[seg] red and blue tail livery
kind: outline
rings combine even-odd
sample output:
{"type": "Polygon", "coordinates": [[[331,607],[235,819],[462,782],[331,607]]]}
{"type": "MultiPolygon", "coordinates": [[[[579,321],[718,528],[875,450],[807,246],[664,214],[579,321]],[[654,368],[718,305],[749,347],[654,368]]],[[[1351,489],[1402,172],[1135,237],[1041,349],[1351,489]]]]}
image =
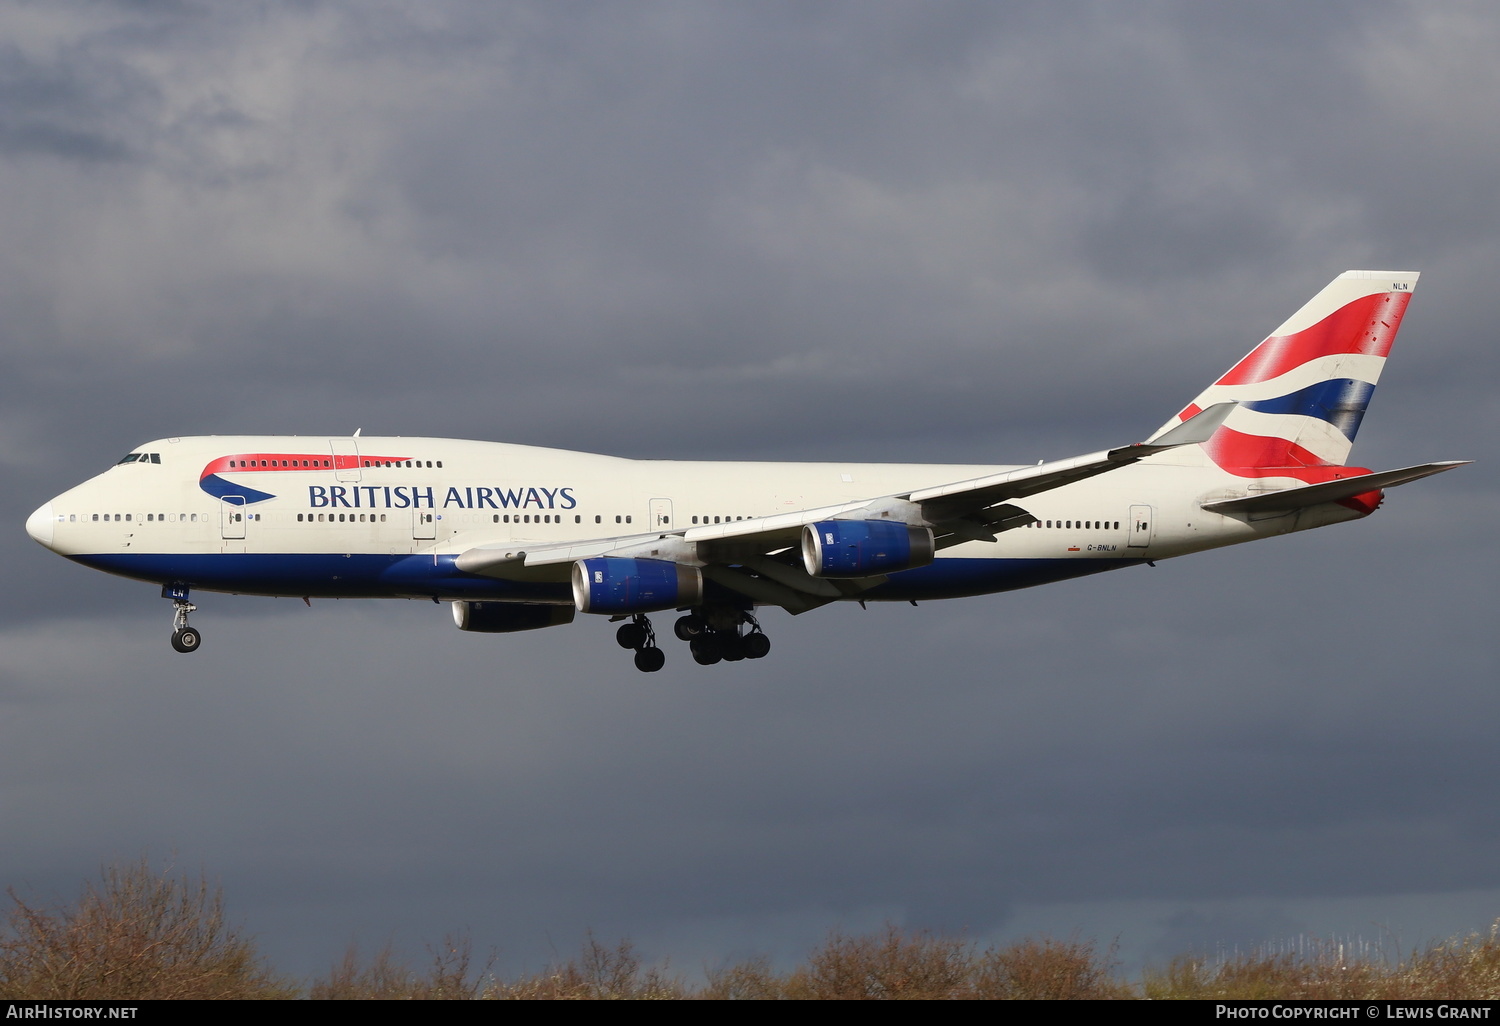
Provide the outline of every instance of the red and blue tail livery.
{"type": "Polygon", "coordinates": [[[1014,590],[1357,519],[1376,511],[1387,489],[1454,468],[1457,460],[1377,472],[1349,464],[1349,455],[1419,277],[1414,272],[1348,271],[1336,279],[1144,441],[1034,466],[644,461],[511,444],[435,438],[174,437],[142,445],[110,469],[50,500],[29,517],[26,530],[41,544],[84,566],[152,583],[173,603],[173,648],[195,652],[202,636],[189,622],[192,591],[276,596],[402,598],[449,603],[460,631],[500,634],[569,624],[579,614],[619,621],[615,637],[642,671],[658,671],[667,660],[651,614],[675,612],[672,632],[702,665],[766,657],[771,643],[759,620],[767,608],[800,614],[834,602],[937,600],[1014,590]]]}
{"type": "Polygon", "coordinates": [[[1165,431],[1214,403],[1235,402],[1236,408],[1212,439],[1201,448],[1201,458],[1236,476],[1250,478],[1284,477],[1310,484],[1336,476],[1329,468],[1344,466],[1419,277],[1415,272],[1348,271],[1336,279],[1196,398],[1161,430],[1165,431]]]}

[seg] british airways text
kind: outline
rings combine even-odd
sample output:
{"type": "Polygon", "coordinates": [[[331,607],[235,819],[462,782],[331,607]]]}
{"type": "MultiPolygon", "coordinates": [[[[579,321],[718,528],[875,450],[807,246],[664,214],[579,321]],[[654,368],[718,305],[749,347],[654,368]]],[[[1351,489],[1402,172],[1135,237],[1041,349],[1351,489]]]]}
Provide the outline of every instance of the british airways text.
{"type": "MultiPolygon", "coordinates": [[[[438,508],[433,487],[361,485],[313,485],[308,488],[309,506],[313,508],[438,508]]],[[[578,504],[569,487],[554,488],[534,487],[509,489],[479,486],[447,489],[441,503],[442,508],[490,509],[573,509],[578,504]]]]}

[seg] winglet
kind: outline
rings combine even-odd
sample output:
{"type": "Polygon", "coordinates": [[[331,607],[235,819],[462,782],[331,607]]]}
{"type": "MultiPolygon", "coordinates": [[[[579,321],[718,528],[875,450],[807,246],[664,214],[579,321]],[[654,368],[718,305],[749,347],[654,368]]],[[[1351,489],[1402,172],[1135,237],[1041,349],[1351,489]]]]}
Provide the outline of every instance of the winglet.
{"type": "Polygon", "coordinates": [[[1208,441],[1238,405],[1234,400],[1214,404],[1158,436],[1150,443],[1140,443],[1111,451],[1109,455],[1112,460],[1131,461],[1160,452],[1186,445],[1198,444],[1208,441]]]}

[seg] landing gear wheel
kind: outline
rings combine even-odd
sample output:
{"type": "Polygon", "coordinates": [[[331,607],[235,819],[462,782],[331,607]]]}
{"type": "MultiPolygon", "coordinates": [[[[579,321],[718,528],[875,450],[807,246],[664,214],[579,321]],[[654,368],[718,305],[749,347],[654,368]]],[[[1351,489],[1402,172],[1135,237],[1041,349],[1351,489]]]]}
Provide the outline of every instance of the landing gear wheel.
{"type": "Polygon", "coordinates": [[[723,660],[733,662],[746,659],[747,653],[743,640],[738,634],[727,633],[720,636],[720,646],[723,660]]]}
{"type": "Polygon", "coordinates": [[[189,588],[182,584],[163,585],[162,597],[171,599],[173,603],[173,631],[171,642],[173,649],[180,653],[195,652],[201,645],[201,634],[189,625],[189,614],[198,608],[189,599],[189,588]]]}
{"type": "Polygon", "coordinates": [[[702,619],[693,615],[685,615],[674,622],[674,633],[679,640],[691,642],[694,638],[704,633],[706,629],[706,625],[702,619]]]}
{"type": "Polygon", "coordinates": [[[769,639],[764,633],[755,632],[742,637],[742,647],[746,658],[753,659],[759,659],[764,657],[769,653],[771,645],[769,639]]]}
{"type": "Polygon", "coordinates": [[[617,643],[623,648],[641,650],[646,643],[649,633],[648,628],[635,621],[621,625],[616,634],[617,643]]]}
{"type": "Polygon", "coordinates": [[[643,648],[637,651],[634,659],[637,669],[643,672],[658,672],[665,664],[665,653],[659,648],[652,647],[650,648],[643,648]]]}
{"type": "Polygon", "coordinates": [[[690,643],[690,650],[694,661],[701,665],[712,665],[718,662],[723,658],[718,640],[713,634],[703,634],[692,639],[690,643]]]}

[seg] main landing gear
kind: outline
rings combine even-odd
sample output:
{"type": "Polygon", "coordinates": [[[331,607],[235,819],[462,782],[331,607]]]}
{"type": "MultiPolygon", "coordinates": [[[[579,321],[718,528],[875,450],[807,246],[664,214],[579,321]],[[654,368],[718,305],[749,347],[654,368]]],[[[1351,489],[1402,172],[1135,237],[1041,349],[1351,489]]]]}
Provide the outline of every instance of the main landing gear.
{"type": "MultiPolygon", "coordinates": [[[[719,607],[699,607],[675,621],[674,632],[678,639],[688,642],[693,659],[701,665],[762,658],[770,652],[770,642],[752,613],[738,609],[719,607]],[[742,633],[742,625],[749,628],[742,633]]],[[[657,647],[654,629],[647,615],[637,614],[617,629],[616,639],[621,648],[635,650],[635,664],[642,672],[656,672],[664,666],[665,654],[657,647]]]]}
{"type": "Polygon", "coordinates": [[[636,614],[630,622],[621,625],[616,634],[617,643],[623,648],[636,650],[634,659],[637,669],[643,672],[655,672],[660,670],[665,662],[665,654],[657,647],[654,629],[649,618],[643,614],[636,614]]]}
{"type": "Polygon", "coordinates": [[[162,597],[172,599],[174,608],[174,629],[171,639],[171,644],[174,650],[180,653],[189,653],[197,651],[201,644],[201,634],[189,625],[188,615],[197,609],[196,605],[188,600],[188,587],[167,585],[162,588],[162,597]]]}
{"type": "Polygon", "coordinates": [[[735,662],[745,659],[760,659],[770,652],[770,642],[753,615],[739,609],[701,608],[675,621],[674,630],[677,637],[688,642],[693,659],[701,665],[711,665],[722,661],[735,662]],[[749,626],[747,633],[741,633],[741,624],[749,626]]]}

